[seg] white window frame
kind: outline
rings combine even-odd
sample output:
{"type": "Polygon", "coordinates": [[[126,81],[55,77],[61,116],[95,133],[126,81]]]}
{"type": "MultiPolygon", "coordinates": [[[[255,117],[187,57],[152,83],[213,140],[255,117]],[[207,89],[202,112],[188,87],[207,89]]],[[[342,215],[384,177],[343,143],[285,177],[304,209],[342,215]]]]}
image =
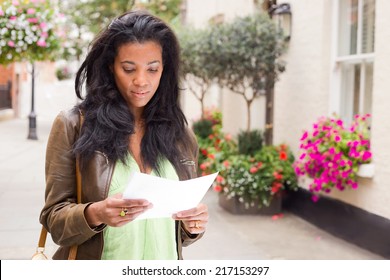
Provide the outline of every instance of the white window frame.
{"type": "MultiPolygon", "coordinates": [[[[365,81],[366,83],[365,74],[365,65],[368,63],[374,63],[375,57],[375,49],[373,53],[362,53],[362,31],[361,29],[363,25],[363,0],[359,0],[358,9],[358,19],[357,42],[357,54],[341,56],[338,55],[339,41],[339,24],[340,2],[345,0],[332,0],[332,42],[331,57],[332,61],[331,64],[330,87],[330,98],[329,115],[335,113],[341,116],[342,84],[342,76],[343,64],[346,63],[353,65],[360,64],[362,69],[361,73],[360,82],[359,112],[363,112],[364,105],[365,81]]],[[[352,120],[353,116],[352,115],[348,119],[344,120],[348,123],[352,120]]]]}

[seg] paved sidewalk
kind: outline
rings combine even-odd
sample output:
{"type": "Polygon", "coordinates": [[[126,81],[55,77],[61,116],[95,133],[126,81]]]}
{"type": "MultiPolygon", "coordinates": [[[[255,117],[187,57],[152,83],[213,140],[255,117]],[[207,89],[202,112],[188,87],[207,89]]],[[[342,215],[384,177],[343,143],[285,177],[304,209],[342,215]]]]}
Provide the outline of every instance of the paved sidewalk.
{"type": "MultiPolygon", "coordinates": [[[[34,253],[41,226],[38,221],[39,213],[44,202],[44,163],[46,143],[52,122],[58,111],[69,107],[75,102],[69,86],[60,85],[50,97],[50,102],[45,102],[44,98],[37,104],[43,113],[38,112],[37,129],[38,141],[27,140],[28,126],[28,119],[17,119],[0,122],[0,259],[29,259],[34,253]]],[[[203,200],[209,205],[210,219],[208,230],[203,239],[183,250],[185,259],[318,259],[322,260],[339,259],[364,260],[383,258],[326,233],[296,216],[285,212],[283,217],[277,220],[273,220],[268,216],[247,216],[231,215],[220,208],[217,203],[217,196],[211,189],[203,200]]],[[[48,235],[47,244],[47,251],[50,256],[56,248],[48,235]]]]}

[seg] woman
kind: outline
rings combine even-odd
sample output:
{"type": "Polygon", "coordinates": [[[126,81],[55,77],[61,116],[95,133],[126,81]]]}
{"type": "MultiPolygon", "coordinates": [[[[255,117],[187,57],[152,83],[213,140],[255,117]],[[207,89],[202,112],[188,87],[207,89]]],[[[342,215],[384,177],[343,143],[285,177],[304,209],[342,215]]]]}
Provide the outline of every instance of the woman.
{"type": "Polygon", "coordinates": [[[187,127],[187,121],[179,106],[178,70],[179,66],[179,47],[173,31],[161,20],[145,12],[127,12],[113,21],[93,42],[90,51],[77,73],[75,86],[77,97],[83,99],[82,90],[85,83],[86,96],[79,106],[68,112],[61,112],[54,122],[48,143],[46,155],[46,201],[39,220],[51,234],[54,242],[61,245],[52,259],[67,259],[70,246],[78,245],[77,259],[182,259],[182,246],[186,246],[203,236],[208,218],[207,206],[202,204],[195,208],[180,212],[171,218],[134,220],[138,216],[152,207],[151,203],[142,199],[131,200],[122,198],[121,194],[126,186],[132,170],[176,180],[195,178],[198,147],[195,138],[187,127]],[[80,159],[82,186],[82,203],[76,204],[76,174],[75,159],[78,155],[80,159]],[[80,119],[84,120],[81,127],[80,119]]]}

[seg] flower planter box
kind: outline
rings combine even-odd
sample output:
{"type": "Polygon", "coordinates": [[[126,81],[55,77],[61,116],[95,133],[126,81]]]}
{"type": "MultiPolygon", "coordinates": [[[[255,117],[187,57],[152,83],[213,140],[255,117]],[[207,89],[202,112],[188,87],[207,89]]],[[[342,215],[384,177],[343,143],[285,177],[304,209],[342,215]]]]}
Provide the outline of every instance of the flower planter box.
{"type": "Polygon", "coordinates": [[[374,176],[374,165],[373,163],[370,163],[366,164],[361,164],[358,169],[357,175],[360,177],[365,178],[373,178],[374,176]]]}
{"type": "Polygon", "coordinates": [[[274,197],[269,206],[263,206],[259,209],[256,203],[256,205],[247,209],[245,207],[244,203],[239,202],[238,197],[233,197],[229,199],[223,194],[219,194],[218,202],[221,207],[225,210],[233,214],[237,214],[242,215],[240,214],[259,215],[272,215],[280,213],[282,210],[282,196],[278,195],[274,197]]]}

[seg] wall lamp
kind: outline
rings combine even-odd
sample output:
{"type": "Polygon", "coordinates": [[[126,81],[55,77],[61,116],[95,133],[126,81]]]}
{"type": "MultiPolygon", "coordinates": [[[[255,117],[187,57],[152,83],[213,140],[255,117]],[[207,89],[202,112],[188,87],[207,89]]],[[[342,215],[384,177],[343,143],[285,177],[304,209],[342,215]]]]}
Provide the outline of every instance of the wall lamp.
{"type": "Polygon", "coordinates": [[[272,5],[268,11],[269,15],[275,23],[278,28],[282,30],[286,41],[289,41],[291,37],[292,25],[292,19],[291,8],[290,4],[286,3],[284,3],[277,5],[279,4],[272,5]]]}

